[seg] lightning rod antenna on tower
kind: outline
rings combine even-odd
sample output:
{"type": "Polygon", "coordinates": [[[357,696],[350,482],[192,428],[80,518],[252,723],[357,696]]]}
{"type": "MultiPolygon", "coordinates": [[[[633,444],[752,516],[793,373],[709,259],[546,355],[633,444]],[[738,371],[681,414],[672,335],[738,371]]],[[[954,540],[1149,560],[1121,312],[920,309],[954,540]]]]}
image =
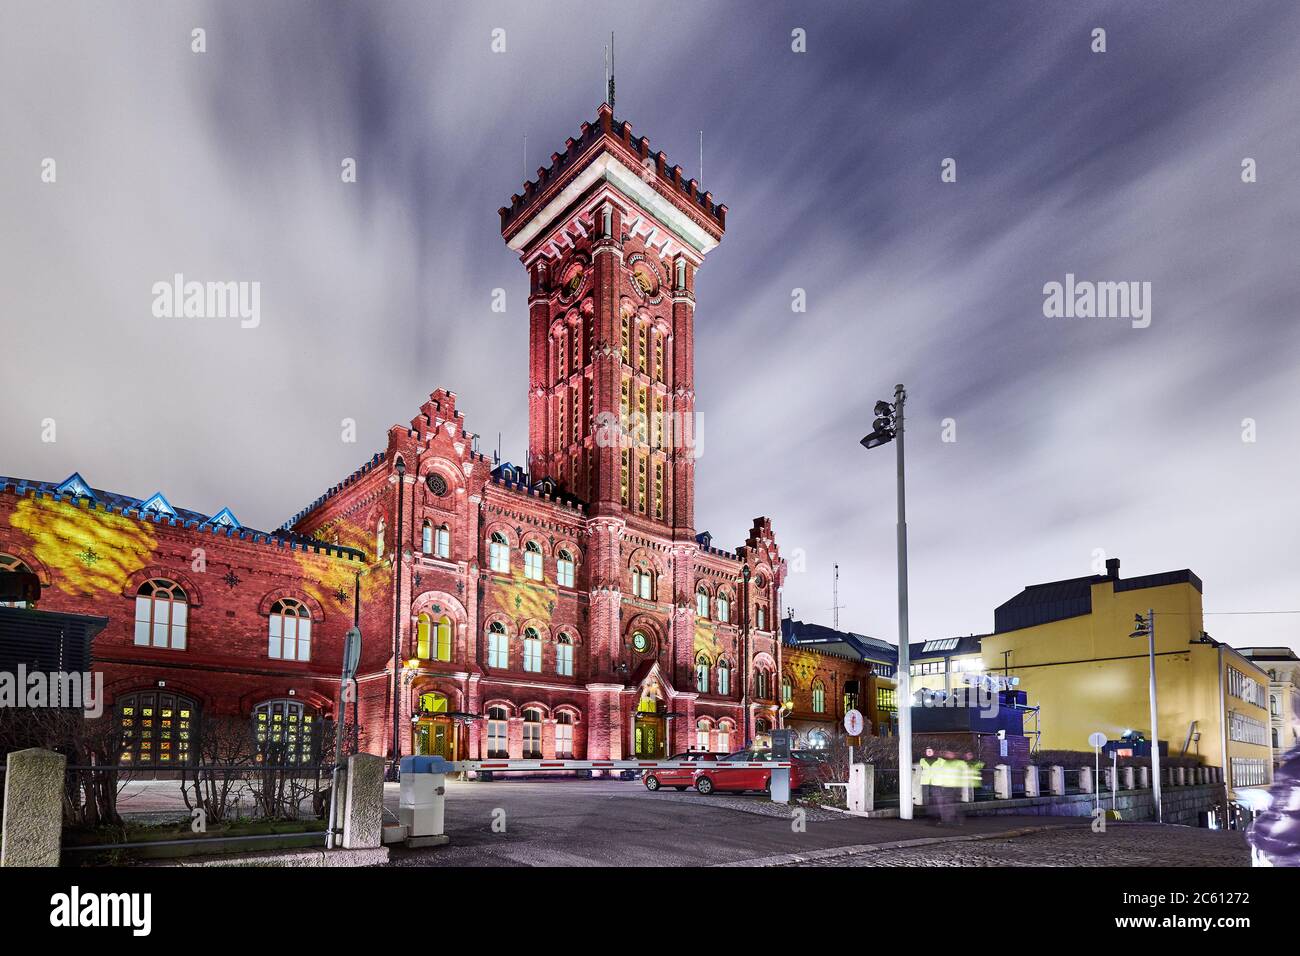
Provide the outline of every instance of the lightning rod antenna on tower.
{"type": "Polygon", "coordinates": [[[523,181],[528,182],[528,175],[527,146],[527,134],[525,133],[523,137],[523,181]]]}
{"type": "Polygon", "coordinates": [[[837,562],[834,566],[833,593],[833,626],[835,630],[839,630],[839,610],[844,606],[839,604],[838,593],[838,565],[837,562]]]}
{"type": "Polygon", "coordinates": [[[609,47],[608,94],[608,103],[612,112],[615,105],[615,85],[614,62],[614,34],[611,30],[611,37],[609,47]]]}
{"type": "Polygon", "coordinates": [[[604,102],[608,102],[610,71],[610,53],[609,44],[603,46],[604,58],[604,83],[602,87],[602,97],[604,102]]]}

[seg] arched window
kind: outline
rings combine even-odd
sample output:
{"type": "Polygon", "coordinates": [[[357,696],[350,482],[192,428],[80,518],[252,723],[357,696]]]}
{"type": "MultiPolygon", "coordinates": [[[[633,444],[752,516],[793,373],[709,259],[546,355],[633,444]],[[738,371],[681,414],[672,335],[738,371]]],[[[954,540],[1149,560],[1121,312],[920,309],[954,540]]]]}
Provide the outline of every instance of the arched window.
{"type": "Polygon", "coordinates": [[[704,751],[710,751],[710,739],[711,727],[708,719],[702,719],[697,722],[696,730],[697,734],[696,745],[697,749],[704,751]]]}
{"type": "Polygon", "coordinates": [[[574,573],[575,565],[574,560],[570,552],[565,549],[558,552],[557,567],[557,582],[560,587],[574,587],[574,573]]]}
{"type": "Polygon", "coordinates": [[[447,524],[442,524],[435,529],[435,556],[442,559],[448,559],[450,556],[450,530],[447,524]]]}
{"type": "Polygon", "coordinates": [[[136,605],[134,644],[138,646],[166,647],[183,651],[186,646],[187,618],[187,598],[183,589],[176,583],[163,579],[153,579],[144,583],[137,592],[136,605]]]}
{"type": "Polygon", "coordinates": [[[709,595],[707,589],[704,585],[700,585],[697,589],[696,594],[696,617],[706,620],[709,616],[709,595]]]}
{"type": "Polygon", "coordinates": [[[819,680],[814,683],[812,690],[812,709],[814,713],[825,713],[825,688],[822,682],[819,680]]]}
{"type": "Polygon", "coordinates": [[[437,692],[427,692],[420,695],[419,700],[419,713],[423,715],[444,714],[449,712],[449,698],[444,694],[437,692]]]}
{"type": "Polygon", "coordinates": [[[314,714],[300,701],[289,699],[279,699],[262,703],[254,709],[253,720],[257,750],[256,761],[271,766],[283,766],[312,762],[317,752],[317,723],[314,714]]]}
{"type": "Polygon", "coordinates": [[[377,561],[383,558],[385,551],[385,520],[381,517],[377,523],[375,535],[375,556],[377,561]]]}
{"type": "Polygon", "coordinates": [[[725,660],[720,660],[717,665],[717,675],[718,693],[721,695],[726,695],[730,693],[730,668],[728,664],[725,660]]]}
{"type": "Polygon", "coordinates": [[[191,760],[193,737],[198,725],[199,712],[194,700],[173,694],[149,691],[125,695],[118,698],[116,708],[121,744],[120,763],[141,764],[165,764],[184,763],[191,760]]]}
{"type": "Polygon", "coordinates": [[[702,693],[708,693],[710,689],[710,662],[707,656],[702,653],[697,656],[695,669],[696,677],[696,684],[697,692],[702,693]]]}
{"type": "Polygon", "coordinates": [[[757,698],[766,699],[770,697],[771,689],[769,672],[762,669],[757,669],[754,673],[754,696],[757,698]]]}
{"type": "Polygon", "coordinates": [[[528,541],[525,546],[524,557],[524,568],[525,576],[531,580],[541,581],[543,577],[543,559],[541,547],[536,541],[528,541]]]}
{"type": "Polygon", "coordinates": [[[571,758],[574,753],[574,731],[572,715],[566,711],[561,711],[556,714],[555,737],[555,754],[557,758],[571,758]]]}
{"type": "Polygon", "coordinates": [[[537,759],[542,756],[541,736],[542,726],[542,712],[534,708],[524,710],[523,737],[523,758],[537,759]]]}
{"type": "Polygon", "coordinates": [[[730,753],[730,739],[733,728],[732,722],[725,719],[719,722],[717,730],[717,744],[718,752],[723,753],[730,753]]]}
{"type": "Polygon", "coordinates": [[[542,668],[542,645],[540,637],[537,631],[532,627],[525,629],[523,645],[523,669],[528,672],[540,672],[542,668]]]}
{"type": "Polygon", "coordinates": [[[501,532],[493,532],[490,537],[489,550],[490,567],[493,572],[500,573],[509,573],[509,556],[510,548],[507,540],[501,532]]]}
{"type": "MultiPolygon", "coordinates": [[[[0,572],[13,572],[32,573],[27,565],[17,557],[9,554],[0,553],[0,572]]],[[[29,606],[27,601],[0,601],[0,606],[6,606],[24,608],[29,606]]]]}
{"type": "Polygon", "coordinates": [[[312,623],[309,610],[298,600],[285,598],[277,601],[271,607],[269,618],[268,654],[271,659],[310,661],[312,623]]]}
{"type": "Polygon", "coordinates": [[[730,617],[730,598],[725,592],[719,591],[716,600],[717,620],[722,623],[729,623],[730,617]]]}
{"type": "Polygon", "coordinates": [[[500,669],[507,669],[509,664],[508,641],[504,625],[499,622],[494,622],[489,626],[488,639],[488,663],[489,667],[500,669]]]}
{"type": "Polygon", "coordinates": [[[766,607],[763,605],[757,605],[755,609],[755,621],[757,630],[764,631],[767,629],[766,620],[766,607]]]}
{"type": "Polygon", "coordinates": [[[791,678],[787,675],[783,675],[782,680],[782,701],[785,703],[792,703],[793,699],[793,686],[791,678]]]}
{"type": "Polygon", "coordinates": [[[632,591],[634,596],[646,600],[653,600],[654,588],[654,576],[651,571],[635,567],[632,571],[632,591]]]}
{"type": "Polygon", "coordinates": [[[573,676],[573,646],[571,638],[567,634],[561,633],[556,640],[556,673],[560,676],[573,676]]]}
{"type": "Polygon", "coordinates": [[[434,621],[428,613],[422,613],[417,620],[417,657],[422,660],[451,661],[452,627],[450,619],[445,615],[434,621]]]}
{"type": "Polygon", "coordinates": [[[431,522],[426,519],[422,524],[421,547],[422,553],[427,555],[433,553],[433,528],[431,522]]]}
{"type": "Polygon", "coordinates": [[[504,707],[490,707],[487,714],[487,743],[488,751],[487,756],[493,758],[503,758],[508,757],[508,716],[504,707]]]}

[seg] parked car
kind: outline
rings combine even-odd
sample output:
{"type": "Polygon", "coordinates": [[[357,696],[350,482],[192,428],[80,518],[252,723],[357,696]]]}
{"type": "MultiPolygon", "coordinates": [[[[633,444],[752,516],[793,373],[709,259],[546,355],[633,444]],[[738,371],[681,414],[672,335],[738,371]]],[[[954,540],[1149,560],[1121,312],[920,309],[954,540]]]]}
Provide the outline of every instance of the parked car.
{"type": "MultiPolygon", "coordinates": [[[[642,776],[643,782],[647,789],[652,792],[668,785],[679,791],[683,791],[694,784],[695,772],[694,768],[682,768],[680,769],[655,769],[645,771],[642,776]]],[[[721,759],[724,755],[701,751],[691,751],[673,755],[669,760],[696,763],[714,762],[721,759]]]]}
{"type": "MultiPolygon", "coordinates": [[[[770,750],[741,751],[723,757],[696,770],[694,784],[698,792],[706,795],[718,790],[736,792],[750,790],[766,791],[770,789],[771,770],[770,765],[775,759],[770,750]]],[[[816,761],[802,756],[797,752],[791,757],[790,787],[792,791],[797,790],[806,782],[815,778],[816,761]]]]}

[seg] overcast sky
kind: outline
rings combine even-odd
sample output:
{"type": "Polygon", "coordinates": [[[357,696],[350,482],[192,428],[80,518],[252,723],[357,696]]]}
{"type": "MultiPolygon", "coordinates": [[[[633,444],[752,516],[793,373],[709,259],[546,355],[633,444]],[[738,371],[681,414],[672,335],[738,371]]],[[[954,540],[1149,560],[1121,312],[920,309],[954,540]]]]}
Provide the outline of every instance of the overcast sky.
{"type": "MultiPolygon", "coordinates": [[[[912,634],[917,639],[991,630],[993,608],[1027,584],[1091,573],[1098,555],[1121,557],[1125,576],[1189,567],[1204,579],[1207,611],[1300,610],[1299,252],[1300,5],[1278,2],[893,2],[477,3],[74,4],[9,0],[0,37],[0,377],[0,473],[55,481],[78,469],[95,486],[212,512],[227,504],[248,525],[272,529],[361,464],[440,385],[456,391],[469,428],[519,462],[526,442],[526,273],[500,240],[498,210],[528,176],[596,113],[608,30],[616,31],[617,113],[694,177],[704,130],[704,186],[729,207],[727,235],[697,277],[696,380],[705,441],[698,471],[697,524],[727,548],[741,543],[754,515],[768,514],[792,568],[783,599],[801,619],[830,624],[832,563],[839,562],[843,627],[895,638],[894,454],[861,449],[873,402],[907,383],[912,634]],[[191,279],[261,282],[261,321],[154,318],[152,285],[179,272],[191,279]],[[1151,282],[1151,321],[1044,317],[1043,286],[1070,273],[1082,280],[1151,282]],[[340,441],[341,419],[357,420],[358,443],[340,441]],[[341,183],[343,158],[357,159],[358,183],[341,183]],[[490,311],[495,287],[507,289],[507,313],[490,311]],[[206,29],[207,53],[191,52],[193,28],[206,29]],[[1243,158],[1257,161],[1258,182],[1242,183],[1243,158]],[[1093,27],[1106,29],[1106,53],[1091,52],[1093,27]],[[957,182],[939,181],[946,157],[956,159],[957,182]],[[792,52],[792,29],[806,29],[806,53],[792,52]],[[806,290],[807,312],[791,311],[793,289],[806,290]],[[57,182],[40,181],[45,158],[56,160],[57,182]],[[57,441],[41,442],[45,418],[56,420],[57,441]],[[955,419],[956,442],[942,441],[942,420],[955,419]],[[505,53],[491,51],[495,28],[505,30],[505,53]]],[[[1210,615],[1205,629],[1230,644],[1300,643],[1300,615],[1210,615]]]]}

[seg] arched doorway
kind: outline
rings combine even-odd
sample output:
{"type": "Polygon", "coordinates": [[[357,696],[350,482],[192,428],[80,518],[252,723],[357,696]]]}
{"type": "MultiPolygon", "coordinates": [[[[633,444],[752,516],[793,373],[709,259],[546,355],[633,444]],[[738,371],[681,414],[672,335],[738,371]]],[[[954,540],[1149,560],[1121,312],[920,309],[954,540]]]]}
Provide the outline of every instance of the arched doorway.
{"type": "Polygon", "coordinates": [[[456,725],[450,713],[448,696],[435,691],[427,691],[419,695],[415,714],[414,751],[416,755],[437,755],[449,760],[455,760],[457,742],[456,725]]]}
{"type": "Polygon", "coordinates": [[[656,695],[657,687],[647,687],[638,703],[633,726],[634,738],[634,753],[637,758],[661,758],[666,756],[666,716],[656,695]]]}

